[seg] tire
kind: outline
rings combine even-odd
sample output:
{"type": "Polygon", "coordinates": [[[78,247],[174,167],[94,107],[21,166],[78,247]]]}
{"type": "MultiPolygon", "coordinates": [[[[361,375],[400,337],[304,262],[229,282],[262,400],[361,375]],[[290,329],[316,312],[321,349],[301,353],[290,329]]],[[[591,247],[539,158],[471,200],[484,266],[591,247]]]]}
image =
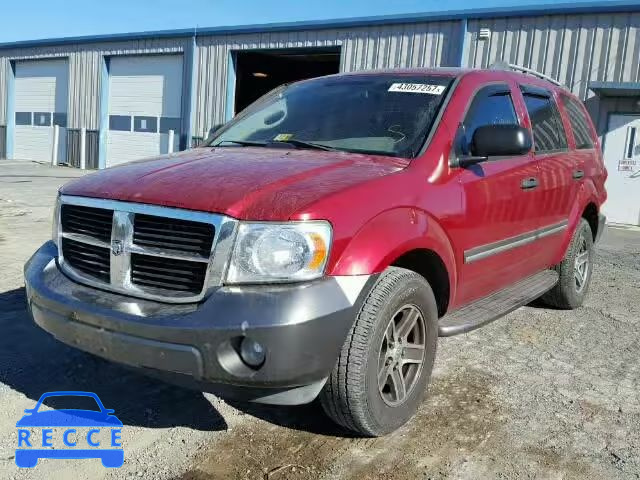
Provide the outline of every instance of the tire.
{"type": "Polygon", "coordinates": [[[549,306],[561,309],[575,309],[582,305],[589,289],[593,268],[593,235],[589,223],[584,219],[580,220],[563,261],[554,268],[559,273],[559,280],[555,287],[542,296],[541,300],[549,306]],[[578,271],[578,263],[586,261],[586,263],[580,263],[585,270],[578,271]]]}
{"type": "Polygon", "coordinates": [[[432,370],[436,352],[438,332],[438,315],[437,306],[432,289],[423,277],[409,270],[391,267],[384,271],[368,295],[347,337],[333,371],[320,395],[320,402],[327,415],[339,425],[359,435],[374,437],[392,432],[407,422],[415,413],[424,396],[432,370]],[[413,325],[407,335],[407,325],[413,325]]]}

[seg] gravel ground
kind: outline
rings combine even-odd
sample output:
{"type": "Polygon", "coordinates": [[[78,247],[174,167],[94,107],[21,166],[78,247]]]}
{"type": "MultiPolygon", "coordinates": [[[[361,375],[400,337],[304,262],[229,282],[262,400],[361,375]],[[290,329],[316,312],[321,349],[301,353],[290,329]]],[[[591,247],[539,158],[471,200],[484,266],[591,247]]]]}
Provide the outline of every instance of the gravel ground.
{"type": "Polygon", "coordinates": [[[55,478],[266,479],[417,479],[530,479],[640,479],[640,230],[609,227],[598,250],[591,292],[585,306],[571,313],[527,306],[480,330],[441,341],[429,395],[413,422],[388,437],[377,439],[349,438],[330,424],[316,404],[293,408],[269,408],[253,405],[230,405],[215,397],[157,382],[60,344],[32,324],[25,309],[22,266],[35,249],[50,236],[51,209],[57,188],[82,172],[33,164],[3,162],[0,166],[0,414],[0,478],[55,478]],[[95,391],[124,423],[125,466],[116,470],[105,470],[98,460],[67,461],[41,460],[34,470],[19,470],[12,460],[17,440],[15,424],[25,408],[30,408],[43,392],[66,389],[95,391]]]}

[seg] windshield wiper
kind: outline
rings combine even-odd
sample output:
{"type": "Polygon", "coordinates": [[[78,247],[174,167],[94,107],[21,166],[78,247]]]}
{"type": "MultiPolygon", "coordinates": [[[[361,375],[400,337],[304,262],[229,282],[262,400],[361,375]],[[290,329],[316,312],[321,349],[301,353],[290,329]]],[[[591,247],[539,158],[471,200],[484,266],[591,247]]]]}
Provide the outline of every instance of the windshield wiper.
{"type": "Polygon", "coordinates": [[[291,139],[284,141],[278,141],[278,143],[290,144],[297,147],[304,148],[319,150],[328,151],[336,151],[337,149],[329,146],[295,139],[291,139]]]}
{"type": "Polygon", "coordinates": [[[274,145],[278,146],[291,145],[299,148],[303,148],[327,151],[336,151],[337,149],[328,146],[295,139],[290,139],[285,141],[271,141],[265,142],[237,140],[223,140],[215,145],[213,147],[219,147],[224,143],[231,143],[243,146],[247,146],[268,147],[274,145]]]}
{"type": "Polygon", "coordinates": [[[232,143],[243,146],[256,146],[263,147],[268,145],[268,143],[264,142],[253,141],[233,140],[223,140],[213,146],[215,147],[219,147],[224,143],[232,143]]]}

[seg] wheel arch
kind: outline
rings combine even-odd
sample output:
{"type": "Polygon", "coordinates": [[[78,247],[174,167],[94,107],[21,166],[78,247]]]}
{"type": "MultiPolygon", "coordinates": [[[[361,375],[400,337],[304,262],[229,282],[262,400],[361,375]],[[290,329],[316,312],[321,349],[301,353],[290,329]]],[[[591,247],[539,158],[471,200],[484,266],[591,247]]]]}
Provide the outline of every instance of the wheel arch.
{"type": "Polygon", "coordinates": [[[425,278],[431,287],[435,297],[437,305],[439,317],[443,317],[447,311],[450,301],[451,287],[449,281],[449,275],[445,263],[435,251],[427,249],[414,249],[406,252],[392,262],[392,266],[404,268],[415,272],[425,278]]]}
{"type": "Polygon", "coordinates": [[[600,210],[597,192],[592,182],[586,182],[581,188],[570,212],[568,220],[568,224],[561,247],[554,260],[554,264],[560,263],[565,256],[575,232],[583,218],[589,223],[594,240],[596,239],[598,228],[598,215],[600,210]]]}
{"type": "Polygon", "coordinates": [[[444,314],[456,295],[457,275],[454,251],[450,240],[435,218],[425,211],[414,208],[403,207],[386,211],[371,219],[356,233],[340,256],[330,274],[335,275],[358,275],[380,273],[390,266],[397,266],[411,270],[423,276],[430,284],[437,298],[439,314],[444,314]]]}
{"type": "Polygon", "coordinates": [[[599,223],[598,219],[599,211],[597,206],[595,202],[591,201],[585,207],[580,218],[584,218],[589,223],[594,241],[595,241],[597,237],[600,232],[598,232],[599,223]]]}

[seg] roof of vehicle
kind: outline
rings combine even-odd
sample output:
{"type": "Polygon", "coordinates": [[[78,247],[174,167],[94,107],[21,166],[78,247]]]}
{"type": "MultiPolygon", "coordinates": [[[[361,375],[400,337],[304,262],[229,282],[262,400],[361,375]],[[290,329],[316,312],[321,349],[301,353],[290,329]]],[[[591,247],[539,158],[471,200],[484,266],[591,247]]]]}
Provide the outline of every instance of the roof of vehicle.
{"type": "Polygon", "coordinates": [[[345,72],[334,75],[335,77],[348,76],[375,75],[431,75],[455,77],[471,76],[477,76],[479,80],[489,81],[499,79],[507,80],[512,79],[518,82],[544,88],[548,90],[560,90],[566,93],[571,94],[566,87],[559,86],[545,79],[529,74],[502,68],[477,69],[448,67],[442,67],[438,68],[404,68],[388,69],[366,70],[351,72],[345,72]]]}

